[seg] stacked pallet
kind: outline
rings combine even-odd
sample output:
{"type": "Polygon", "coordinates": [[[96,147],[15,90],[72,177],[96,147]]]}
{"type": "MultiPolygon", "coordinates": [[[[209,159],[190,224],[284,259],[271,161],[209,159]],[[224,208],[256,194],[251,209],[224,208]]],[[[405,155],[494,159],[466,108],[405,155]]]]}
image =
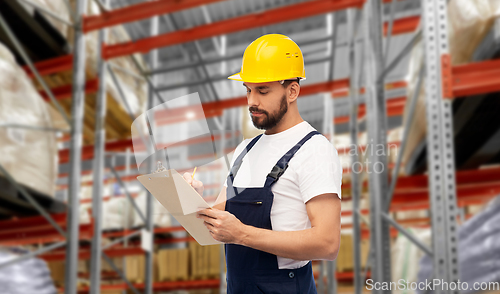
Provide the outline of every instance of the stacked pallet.
{"type": "MultiPolygon", "coordinates": [[[[353,241],[352,234],[341,234],[341,240],[340,247],[337,259],[336,258],[337,264],[337,272],[348,272],[354,270],[354,252],[353,250],[354,246],[353,241]]],[[[369,253],[369,244],[368,240],[361,240],[361,268],[364,268],[366,265],[367,257],[369,253]]]]}
{"type": "Polygon", "coordinates": [[[190,275],[192,279],[201,279],[218,278],[220,273],[220,246],[216,245],[208,246],[201,246],[195,242],[191,242],[189,245],[191,268],[191,275],[190,275]]]}
{"type": "Polygon", "coordinates": [[[51,276],[52,280],[54,281],[54,285],[57,287],[61,287],[64,285],[65,271],[65,265],[64,261],[54,261],[50,262],[46,262],[49,269],[51,276]]]}
{"type": "Polygon", "coordinates": [[[48,267],[44,261],[36,257],[26,256],[30,251],[19,248],[14,248],[2,247],[0,250],[0,264],[4,265],[10,261],[21,258],[22,259],[0,268],[0,293],[5,294],[15,294],[36,293],[41,294],[56,293],[57,291],[51,281],[48,267]]]}
{"type": "Polygon", "coordinates": [[[159,250],[158,255],[158,269],[159,281],[197,280],[211,279],[215,279],[219,278],[220,272],[220,247],[216,245],[210,246],[202,246],[195,242],[190,242],[188,248],[178,249],[169,249],[159,250]]]}
{"type": "MultiPolygon", "coordinates": [[[[84,124],[83,129],[84,143],[89,144],[93,143],[94,137],[96,94],[97,84],[104,82],[107,89],[106,93],[107,107],[105,127],[107,140],[130,138],[130,128],[132,121],[130,115],[134,117],[145,111],[147,84],[144,80],[125,74],[120,71],[114,70],[127,104],[128,108],[120,95],[120,90],[116,87],[108,72],[105,81],[97,81],[98,32],[97,31],[86,34],[85,53],[85,77],[89,91],[85,96],[84,124]]],[[[71,88],[73,71],[69,70],[49,75],[43,77],[44,81],[53,89],[71,88]]],[[[68,11],[63,0],[35,0],[39,5],[57,13],[62,18],[69,19],[68,11]]],[[[123,26],[114,26],[109,32],[108,43],[121,43],[131,40],[123,26]]],[[[69,45],[73,45],[74,29],[48,19],[62,37],[66,38],[69,45]]],[[[110,62],[139,76],[139,71],[132,60],[128,57],[114,59],[110,62]]],[[[67,124],[57,112],[52,109],[53,122],[57,127],[68,128],[67,124]]],[[[62,97],[59,101],[66,114],[70,115],[71,105],[71,97],[62,97]]],[[[89,0],[85,15],[92,15],[100,13],[98,6],[95,2],[89,0]]],[[[144,70],[145,64],[140,55],[136,54],[134,58],[144,70]]],[[[42,89],[41,85],[33,77],[33,82],[39,91],[47,98],[42,89]]],[[[70,0],[70,4],[74,8],[76,0],[70,0]]]]}
{"type": "Polygon", "coordinates": [[[181,249],[177,249],[159,250],[158,255],[158,275],[159,281],[176,281],[180,280],[184,281],[189,279],[189,249],[185,248],[181,249]]]}
{"type": "MultiPolygon", "coordinates": [[[[41,100],[39,95],[22,69],[18,66],[12,53],[0,42],[0,124],[13,125],[12,127],[0,127],[0,153],[1,151],[0,163],[10,174],[19,183],[44,195],[53,196],[55,191],[55,182],[57,175],[57,143],[54,133],[39,130],[35,128],[52,128],[47,105],[41,100]],[[31,127],[36,129],[29,129],[31,127]]],[[[8,185],[2,184],[1,186],[7,190],[8,185]]],[[[1,205],[7,209],[6,205],[1,205]]]]}
{"type": "MultiPolygon", "coordinates": [[[[166,282],[196,280],[219,279],[220,273],[220,246],[216,245],[210,246],[202,246],[195,242],[190,242],[188,248],[174,249],[159,249],[153,258],[153,282],[166,282]]],[[[132,283],[145,283],[145,254],[120,257],[115,257],[111,259],[117,267],[123,272],[128,280],[132,283]]],[[[50,270],[52,279],[57,287],[63,287],[65,274],[65,261],[51,261],[47,263],[50,270]]],[[[102,264],[102,269],[103,285],[108,284],[123,283],[108,264],[103,259],[102,264]],[[111,277],[111,279],[103,279],[107,276],[111,277]]],[[[89,270],[90,262],[87,260],[80,260],[78,269],[79,277],[85,278],[80,281],[79,286],[88,286],[89,270]]]]}
{"type": "MultiPolygon", "coordinates": [[[[135,255],[131,256],[125,256],[125,264],[126,268],[125,270],[126,274],[125,274],[128,280],[133,283],[145,283],[145,266],[146,264],[145,259],[145,255],[135,255]]],[[[158,256],[156,253],[153,257],[153,282],[158,282],[158,256]]]]}
{"type": "MultiPolygon", "coordinates": [[[[46,263],[48,268],[50,272],[50,275],[56,287],[60,288],[64,287],[65,279],[65,261],[50,261],[46,263]]],[[[89,276],[89,272],[90,264],[89,260],[79,260],[77,269],[79,277],[85,277],[89,276]]],[[[85,286],[89,286],[89,283],[87,279],[78,279],[78,286],[80,287],[85,286]]],[[[105,270],[105,266],[103,266],[103,271],[105,270]]],[[[103,264],[105,263],[103,260],[103,264]]]]}

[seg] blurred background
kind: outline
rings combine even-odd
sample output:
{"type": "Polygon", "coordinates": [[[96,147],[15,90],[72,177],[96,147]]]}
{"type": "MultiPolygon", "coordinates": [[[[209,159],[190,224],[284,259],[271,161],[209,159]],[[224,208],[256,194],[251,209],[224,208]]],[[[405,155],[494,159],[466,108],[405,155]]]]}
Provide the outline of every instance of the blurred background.
{"type": "MultiPolygon", "coordinates": [[[[253,126],[248,110],[245,86],[226,77],[239,71],[244,50],[255,39],[267,33],[286,34],[299,45],[304,56],[307,79],[301,83],[301,95],[297,102],[301,117],[326,136],[337,149],[343,167],[341,248],[336,262],[312,261],[318,293],[368,293],[365,280],[417,282],[432,276],[452,280],[492,283],[500,281],[500,198],[500,119],[500,62],[500,0],[419,1],[415,0],[178,0],[139,1],[135,0],[0,0],[0,293],[225,293],[225,265],[223,246],[200,246],[142,186],[135,177],[156,170],[156,163],[146,160],[154,148],[165,152],[164,166],[191,173],[197,167],[195,178],[205,183],[204,199],[212,204],[223,187],[234,150],[241,141],[263,133],[253,126]],[[137,127],[133,122],[147,111],[151,120],[137,127]],[[434,50],[433,34],[446,45],[434,50]],[[382,146],[382,152],[368,152],[369,146],[382,146]],[[154,133],[154,143],[150,142],[149,129],[154,133]],[[440,16],[439,28],[431,25],[440,16]]],[[[393,289],[393,293],[418,293],[416,289],[393,289]]],[[[461,293],[477,293],[469,288],[461,293]]]]}

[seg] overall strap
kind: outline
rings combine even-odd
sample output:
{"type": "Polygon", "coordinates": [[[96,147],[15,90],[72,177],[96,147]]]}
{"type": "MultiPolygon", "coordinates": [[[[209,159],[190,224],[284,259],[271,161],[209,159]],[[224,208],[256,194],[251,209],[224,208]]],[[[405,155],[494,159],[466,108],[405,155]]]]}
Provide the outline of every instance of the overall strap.
{"type": "Polygon", "coordinates": [[[260,138],[263,135],[261,134],[252,139],[252,140],[235,160],[228,177],[230,180],[231,186],[234,181],[234,177],[235,177],[242,163],[243,158],[250,150],[260,138]]]}
{"type": "Polygon", "coordinates": [[[276,164],[272,169],[272,171],[267,175],[265,185],[263,186],[272,186],[280,177],[285,171],[288,167],[288,164],[295,154],[302,146],[308,140],[313,136],[321,133],[317,131],[311,131],[285,154],[276,164]]]}

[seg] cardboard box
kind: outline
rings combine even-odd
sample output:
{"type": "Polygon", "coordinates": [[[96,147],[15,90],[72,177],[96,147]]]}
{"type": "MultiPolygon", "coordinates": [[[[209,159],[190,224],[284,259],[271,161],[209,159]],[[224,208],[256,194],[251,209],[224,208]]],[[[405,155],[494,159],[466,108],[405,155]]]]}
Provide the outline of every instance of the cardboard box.
{"type": "Polygon", "coordinates": [[[195,242],[189,242],[189,246],[190,266],[190,276],[191,278],[195,278],[198,277],[198,269],[199,269],[198,265],[198,261],[197,250],[200,246],[195,242]]]}
{"type": "MultiPolygon", "coordinates": [[[[342,272],[352,271],[354,268],[354,246],[353,239],[351,234],[341,234],[341,242],[339,252],[337,259],[337,271],[342,272]]],[[[369,252],[369,240],[362,240],[360,245],[361,261],[361,268],[365,268],[367,259],[369,252]]]]}
{"type": "Polygon", "coordinates": [[[50,273],[56,287],[60,287],[64,286],[65,272],[65,262],[63,261],[50,261],[52,262],[47,262],[48,267],[50,271],[50,273]]]}
{"type": "Polygon", "coordinates": [[[126,256],[125,258],[126,262],[126,266],[125,275],[130,282],[135,283],[143,283],[145,279],[145,255],[135,255],[133,256],[126,256]]]}
{"type": "Polygon", "coordinates": [[[187,280],[189,276],[189,248],[184,248],[182,249],[173,249],[159,250],[158,255],[158,277],[159,281],[168,281],[187,280]]]}
{"type": "MultiPolygon", "coordinates": [[[[220,249],[220,245],[201,246],[195,242],[190,242],[189,247],[189,257],[191,261],[190,264],[190,279],[198,279],[217,278],[220,274],[220,258],[221,254],[220,249]]],[[[225,263],[224,265],[224,271],[225,269],[225,263]]]]}

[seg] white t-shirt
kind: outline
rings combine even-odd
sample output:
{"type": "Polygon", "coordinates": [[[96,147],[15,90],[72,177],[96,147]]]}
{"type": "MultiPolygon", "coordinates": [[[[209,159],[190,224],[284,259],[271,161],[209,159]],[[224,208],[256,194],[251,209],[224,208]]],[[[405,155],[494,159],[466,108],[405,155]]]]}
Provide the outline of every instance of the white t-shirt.
{"type": "MultiPolygon", "coordinates": [[[[317,134],[311,137],[295,154],[288,164],[288,168],[272,187],[274,198],[270,217],[273,230],[278,231],[296,231],[311,228],[311,224],[308,217],[305,203],[315,196],[327,193],[336,193],[341,199],[341,190],[342,168],[337,151],[324,135],[317,134]]],[[[250,151],[243,157],[242,164],[233,183],[234,187],[263,187],[268,174],[281,157],[310,132],[315,130],[308,122],[304,121],[282,132],[270,135],[263,134],[250,151]]],[[[280,269],[298,268],[306,265],[308,261],[299,261],[278,256],[278,264],[280,269]]],[[[233,166],[235,160],[249,143],[253,139],[246,139],[236,147],[230,166],[233,166]]],[[[227,187],[227,179],[223,186],[227,187]]]]}

